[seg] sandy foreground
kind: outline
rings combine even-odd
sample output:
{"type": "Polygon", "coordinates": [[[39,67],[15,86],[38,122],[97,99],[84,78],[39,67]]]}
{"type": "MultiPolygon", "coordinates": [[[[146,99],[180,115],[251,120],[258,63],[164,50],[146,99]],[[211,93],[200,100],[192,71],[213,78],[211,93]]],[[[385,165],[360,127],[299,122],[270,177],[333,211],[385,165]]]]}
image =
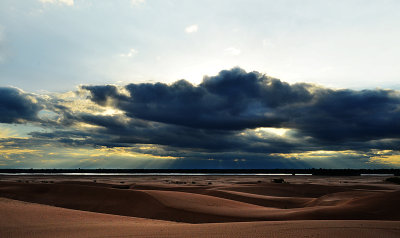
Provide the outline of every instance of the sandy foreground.
{"type": "Polygon", "coordinates": [[[271,183],[272,176],[106,176],[0,176],[0,237],[400,237],[400,186],[383,182],[384,177],[363,176],[350,177],[287,176],[283,178],[290,183],[281,184],[271,183]]]}

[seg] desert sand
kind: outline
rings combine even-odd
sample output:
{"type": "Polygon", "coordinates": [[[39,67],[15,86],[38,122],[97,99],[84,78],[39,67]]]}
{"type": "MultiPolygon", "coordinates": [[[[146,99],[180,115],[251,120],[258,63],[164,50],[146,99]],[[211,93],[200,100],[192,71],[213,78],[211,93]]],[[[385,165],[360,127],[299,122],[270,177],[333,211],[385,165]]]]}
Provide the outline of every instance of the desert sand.
{"type": "Polygon", "coordinates": [[[275,176],[4,176],[0,177],[0,237],[400,237],[400,185],[383,182],[383,176],[332,177],[306,176],[289,176],[283,177],[288,183],[277,184],[271,181],[275,176]]]}

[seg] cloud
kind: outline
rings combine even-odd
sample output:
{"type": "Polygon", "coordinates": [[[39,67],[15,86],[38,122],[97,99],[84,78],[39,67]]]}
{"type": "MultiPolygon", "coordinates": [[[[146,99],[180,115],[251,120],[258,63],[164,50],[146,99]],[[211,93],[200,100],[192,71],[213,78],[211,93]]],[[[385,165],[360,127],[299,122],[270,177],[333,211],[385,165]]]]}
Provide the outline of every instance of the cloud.
{"type": "Polygon", "coordinates": [[[375,161],[377,162],[386,164],[391,165],[395,165],[400,166],[400,151],[386,150],[382,150],[384,151],[376,151],[372,157],[371,155],[371,161],[375,161]]]}
{"type": "Polygon", "coordinates": [[[236,56],[241,54],[241,50],[233,47],[229,47],[231,48],[227,48],[224,50],[226,54],[233,55],[231,56],[236,56]]]}
{"type": "Polygon", "coordinates": [[[263,127],[292,129],[293,136],[301,138],[311,138],[317,144],[333,142],[355,142],[377,140],[387,138],[399,138],[400,126],[397,122],[400,117],[400,96],[398,92],[389,90],[365,90],[361,91],[347,90],[334,90],[303,83],[290,85],[277,79],[266,76],[257,72],[248,73],[239,68],[225,70],[213,77],[205,77],[201,84],[195,86],[185,80],[181,80],[169,85],[161,83],[151,84],[128,84],[125,88],[130,94],[119,94],[114,86],[82,87],[90,92],[91,100],[100,105],[113,105],[124,113],[128,118],[179,126],[202,130],[233,131],[238,131],[263,127]]]}
{"type": "Polygon", "coordinates": [[[124,54],[120,54],[120,57],[129,57],[127,58],[132,57],[138,53],[138,51],[132,48],[133,49],[130,49],[128,53],[124,54]]]}
{"type": "Polygon", "coordinates": [[[361,90],[363,91],[345,90],[320,89],[313,93],[315,99],[312,103],[295,108],[289,108],[285,109],[280,112],[291,116],[289,123],[304,134],[312,136],[318,140],[331,141],[370,140],[386,138],[399,138],[400,124],[395,122],[400,119],[400,96],[399,92],[388,90],[361,90]]]}
{"type": "Polygon", "coordinates": [[[82,85],[78,92],[55,95],[48,95],[46,99],[11,88],[0,88],[0,122],[9,123],[29,121],[39,123],[47,130],[30,132],[29,147],[26,140],[7,138],[19,148],[33,148],[42,144],[63,145],[69,148],[126,148],[118,150],[130,151],[134,154],[143,154],[169,158],[179,158],[174,162],[186,167],[188,163],[181,160],[197,162],[208,160],[210,164],[224,161],[232,167],[237,163],[245,163],[249,166],[259,166],[262,160],[269,165],[308,167],[308,163],[322,168],[324,161],[331,167],[368,165],[368,163],[389,166],[398,164],[389,161],[398,159],[398,147],[400,143],[400,92],[392,90],[354,90],[342,89],[336,90],[305,83],[290,84],[257,72],[247,72],[239,68],[221,71],[217,76],[205,76],[201,84],[194,85],[187,81],[180,80],[170,84],[158,83],[134,83],[123,86],[107,85],[82,85]],[[54,113],[45,120],[38,117],[38,112],[45,110],[54,113]]]}
{"type": "Polygon", "coordinates": [[[187,26],[185,29],[185,32],[189,34],[194,33],[198,31],[198,25],[194,24],[194,25],[187,26]]]}
{"type": "Polygon", "coordinates": [[[57,4],[62,5],[73,6],[74,4],[74,0],[39,0],[41,3],[46,4],[57,4]]]}
{"type": "Polygon", "coordinates": [[[275,47],[275,44],[269,39],[264,39],[263,38],[262,43],[263,48],[271,48],[275,47]]]}
{"type": "Polygon", "coordinates": [[[112,99],[120,98],[119,97],[119,95],[117,87],[113,85],[101,85],[99,86],[82,86],[82,89],[87,90],[91,93],[91,100],[102,106],[106,106],[110,101],[112,99]]]}
{"type": "Polygon", "coordinates": [[[147,1],[145,0],[132,0],[130,1],[132,6],[137,6],[145,3],[147,1]]]}
{"type": "Polygon", "coordinates": [[[124,88],[129,92],[129,96],[116,93],[116,86],[86,86],[82,88],[91,92],[91,100],[100,105],[104,105],[108,102],[113,102],[119,110],[124,111],[128,117],[152,121],[204,129],[229,130],[239,130],[249,128],[279,126],[284,121],[274,108],[280,105],[296,102],[309,101],[312,96],[307,89],[308,85],[291,85],[255,72],[247,73],[238,67],[234,69],[222,71],[215,77],[206,77],[200,85],[195,86],[185,80],[181,80],[169,85],[161,83],[151,84],[129,84],[124,88]]]}
{"type": "Polygon", "coordinates": [[[43,106],[38,103],[37,99],[32,95],[25,93],[18,89],[14,88],[0,87],[0,123],[20,123],[24,121],[34,121],[39,120],[37,116],[39,111],[43,109],[43,106]]]}

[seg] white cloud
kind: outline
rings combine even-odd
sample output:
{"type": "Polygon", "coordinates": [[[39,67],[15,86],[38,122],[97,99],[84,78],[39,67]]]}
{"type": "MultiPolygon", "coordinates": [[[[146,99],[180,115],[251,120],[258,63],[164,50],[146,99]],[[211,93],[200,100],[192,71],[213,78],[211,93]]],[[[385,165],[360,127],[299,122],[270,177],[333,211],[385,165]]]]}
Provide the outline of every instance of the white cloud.
{"type": "Polygon", "coordinates": [[[59,0],[60,3],[70,6],[73,6],[74,4],[74,0],[59,0]]]}
{"type": "Polygon", "coordinates": [[[128,53],[124,54],[121,54],[118,56],[123,57],[132,57],[138,53],[138,51],[132,48],[133,49],[130,49],[128,53]]]}
{"type": "Polygon", "coordinates": [[[274,44],[271,40],[267,39],[263,39],[262,42],[263,48],[272,48],[276,46],[274,44]]]}
{"type": "Polygon", "coordinates": [[[231,56],[236,56],[241,54],[241,50],[233,47],[228,47],[230,48],[227,48],[224,50],[226,54],[233,55],[231,56]]]}
{"type": "Polygon", "coordinates": [[[145,3],[145,0],[131,0],[131,5],[133,6],[137,6],[142,4],[145,3]]]}
{"type": "Polygon", "coordinates": [[[195,25],[191,25],[185,28],[185,32],[189,34],[194,33],[198,31],[198,25],[194,24],[195,25]]]}
{"type": "Polygon", "coordinates": [[[55,3],[62,5],[73,6],[74,4],[74,0],[39,0],[41,3],[46,4],[57,4],[55,3]]]}
{"type": "Polygon", "coordinates": [[[55,0],[38,0],[42,3],[54,3],[57,1],[55,0]]]}

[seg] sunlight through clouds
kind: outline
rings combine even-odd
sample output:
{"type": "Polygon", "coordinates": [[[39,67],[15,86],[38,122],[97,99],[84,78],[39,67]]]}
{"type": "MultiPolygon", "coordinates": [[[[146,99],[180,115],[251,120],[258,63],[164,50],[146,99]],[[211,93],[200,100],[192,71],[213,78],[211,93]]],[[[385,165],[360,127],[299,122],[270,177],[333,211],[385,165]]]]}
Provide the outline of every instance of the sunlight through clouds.
{"type": "Polygon", "coordinates": [[[286,135],[285,134],[291,129],[284,128],[262,127],[255,129],[255,131],[256,135],[260,137],[264,137],[266,135],[271,134],[276,135],[281,137],[286,135]]]}
{"type": "Polygon", "coordinates": [[[389,165],[400,166],[400,151],[387,150],[384,150],[380,151],[373,151],[374,155],[371,158],[371,163],[380,163],[389,165]]]}

